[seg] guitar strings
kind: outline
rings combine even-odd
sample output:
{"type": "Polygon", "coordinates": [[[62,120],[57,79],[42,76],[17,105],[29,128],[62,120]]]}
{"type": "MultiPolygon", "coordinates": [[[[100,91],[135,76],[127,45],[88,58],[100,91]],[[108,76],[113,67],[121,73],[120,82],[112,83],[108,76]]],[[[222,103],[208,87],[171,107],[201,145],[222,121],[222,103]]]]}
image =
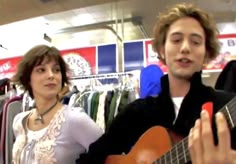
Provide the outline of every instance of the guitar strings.
{"type": "Polygon", "coordinates": [[[184,160],[184,163],[188,163],[186,162],[190,161],[190,155],[188,149],[188,137],[186,137],[180,142],[179,142],[172,147],[167,153],[164,154],[166,155],[161,156],[156,162],[155,160],[155,164],[167,164],[172,163],[170,164],[174,163],[172,162],[180,164],[179,160],[180,161],[184,160]],[[173,153],[174,149],[176,153],[175,152],[176,156],[172,155],[173,153]],[[177,153],[180,151],[182,153],[177,153]],[[172,156],[173,156],[175,157],[173,158],[172,156]]]}
{"type": "MultiPolygon", "coordinates": [[[[183,160],[186,163],[191,160],[190,157],[190,155],[188,147],[188,137],[185,137],[184,139],[176,144],[166,153],[153,163],[156,164],[162,164],[162,160],[163,161],[165,162],[163,164],[175,163],[180,164],[180,162],[178,162],[183,160]],[[172,158],[173,151],[175,151],[176,152],[174,158],[172,158]],[[167,157],[169,153],[170,158],[168,161],[167,157]],[[178,153],[180,149],[181,150],[180,153],[178,153]]],[[[223,113],[224,114],[230,129],[233,129],[235,126],[234,122],[236,115],[236,110],[233,110],[233,106],[234,108],[236,104],[236,97],[233,98],[233,99],[229,101],[226,105],[222,107],[219,111],[223,113]]]]}
{"type": "Polygon", "coordinates": [[[229,126],[230,126],[231,129],[235,127],[235,123],[234,122],[236,115],[236,110],[234,110],[236,102],[235,103],[236,98],[235,96],[235,99],[234,97],[232,101],[234,102],[231,102],[224,106],[222,110],[219,110],[227,117],[225,117],[227,121],[229,126]]]}
{"type": "MultiPolygon", "coordinates": [[[[218,111],[220,111],[224,114],[229,126],[230,126],[230,130],[231,129],[235,127],[234,120],[236,120],[232,118],[235,118],[236,114],[236,110],[233,110],[236,104],[236,97],[233,98],[233,99],[222,108],[218,111]]],[[[185,153],[181,153],[179,154],[178,153],[177,160],[179,159],[178,157],[179,155],[181,159],[183,159],[184,157],[184,161],[186,161],[185,158],[183,155],[185,153]]],[[[186,143],[183,144],[188,146],[188,139],[186,136],[186,139],[182,141],[186,143]]],[[[183,146],[179,144],[181,143],[177,143],[176,146],[178,150],[179,150],[180,145],[182,147],[183,146]]],[[[176,161],[176,158],[173,158],[174,162],[176,161]]],[[[189,156],[189,151],[187,151],[185,152],[188,153],[189,156]]],[[[181,149],[183,148],[180,148],[180,150],[181,149]]],[[[172,149],[171,151],[173,151],[172,149]]]]}
{"type": "Polygon", "coordinates": [[[180,142],[179,142],[171,148],[171,150],[166,153],[166,154],[162,156],[157,160],[156,164],[161,163],[163,163],[162,160],[163,162],[164,160],[164,164],[175,163],[182,163],[179,161],[183,161],[184,163],[188,163],[186,162],[190,161],[190,155],[188,149],[188,138],[186,137],[180,142]],[[174,156],[173,153],[174,155],[173,151],[175,151],[176,152],[174,156]],[[172,157],[173,155],[174,157],[174,158],[172,157]],[[179,152],[180,150],[180,153],[177,152],[179,152]]]}

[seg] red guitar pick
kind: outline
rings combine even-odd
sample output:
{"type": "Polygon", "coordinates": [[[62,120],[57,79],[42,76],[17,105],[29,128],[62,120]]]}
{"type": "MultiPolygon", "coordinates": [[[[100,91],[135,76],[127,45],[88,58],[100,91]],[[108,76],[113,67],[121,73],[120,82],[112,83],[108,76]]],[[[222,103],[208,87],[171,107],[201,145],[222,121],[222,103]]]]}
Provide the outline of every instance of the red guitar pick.
{"type": "Polygon", "coordinates": [[[202,110],[204,110],[208,112],[210,119],[211,120],[212,120],[213,110],[213,102],[207,102],[202,105],[202,110]]]}

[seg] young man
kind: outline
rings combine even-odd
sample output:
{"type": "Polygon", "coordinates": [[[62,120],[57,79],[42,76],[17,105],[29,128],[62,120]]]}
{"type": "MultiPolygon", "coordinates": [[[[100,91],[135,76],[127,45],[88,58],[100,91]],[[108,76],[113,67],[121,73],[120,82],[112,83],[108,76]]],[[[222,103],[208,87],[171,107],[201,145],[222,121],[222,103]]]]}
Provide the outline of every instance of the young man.
{"type": "MultiPolygon", "coordinates": [[[[140,99],[128,105],[124,111],[117,116],[107,132],[103,136],[90,146],[89,152],[81,157],[81,164],[103,163],[109,155],[115,154],[128,153],[132,147],[144,132],[154,126],[160,125],[184,137],[188,137],[188,145],[192,162],[196,164],[215,163],[236,163],[236,152],[230,147],[236,148],[236,142],[230,141],[230,135],[225,118],[222,113],[218,112],[221,108],[231,100],[234,96],[227,93],[216,91],[213,88],[203,85],[201,79],[201,72],[203,65],[216,57],[219,53],[219,45],[217,39],[217,31],[216,26],[209,15],[200,9],[190,4],[178,4],[163,13],[161,13],[154,29],[153,49],[159,54],[159,58],[168,66],[168,74],[161,78],[162,91],[157,98],[149,97],[143,100],[140,99]],[[211,118],[207,112],[202,111],[202,105],[209,101],[213,103],[213,127],[210,123],[211,118]]],[[[231,137],[234,138],[235,134],[234,130],[231,137]]],[[[153,142],[156,142],[154,137],[153,142]]]]}

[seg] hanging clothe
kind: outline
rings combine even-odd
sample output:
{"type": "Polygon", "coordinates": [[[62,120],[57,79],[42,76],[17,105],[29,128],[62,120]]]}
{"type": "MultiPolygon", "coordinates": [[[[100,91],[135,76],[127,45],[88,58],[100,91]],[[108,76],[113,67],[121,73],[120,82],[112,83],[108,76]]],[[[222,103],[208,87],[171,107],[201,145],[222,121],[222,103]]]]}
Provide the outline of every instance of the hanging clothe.
{"type": "Polygon", "coordinates": [[[63,96],[62,100],[62,104],[68,105],[71,97],[72,95],[79,92],[79,91],[76,86],[73,86],[72,90],[68,92],[63,96]]]}
{"type": "Polygon", "coordinates": [[[19,113],[22,112],[22,97],[18,96],[16,96],[7,101],[4,106],[2,118],[1,138],[0,147],[1,153],[0,153],[3,159],[4,163],[9,164],[7,163],[11,163],[12,151],[13,144],[15,139],[12,128],[12,125],[14,117],[19,113]]]}
{"type": "Polygon", "coordinates": [[[105,130],[105,101],[107,94],[107,92],[104,92],[100,94],[99,99],[97,111],[96,116],[96,123],[101,129],[105,130]]]}
{"type": "Polygon", "coordinates": [[[90,116],[104,132],[109,126],[118,113],[122,111],[126,105],[136,99],[134,85],[129,78],[130,77],[128,73],[118,73],[116,74],[94,75],[75,78],[76,82],[72,81],[74,85],[79,86],[79,91],[71,96],[65,95],[64,100],[66,96],[66,98],[69,102],[69,106],[80,107],[84,109],[86,113],[90,116]],[[91,77],[91,82],[90,80],[91,77]]]}
{"type": "Polygon", "coordinates": [[[0,82],[0,95],[5,95],[10,89],[10,79],[8,78],[3,78],[5,79],[1,79],[0,82]]]}

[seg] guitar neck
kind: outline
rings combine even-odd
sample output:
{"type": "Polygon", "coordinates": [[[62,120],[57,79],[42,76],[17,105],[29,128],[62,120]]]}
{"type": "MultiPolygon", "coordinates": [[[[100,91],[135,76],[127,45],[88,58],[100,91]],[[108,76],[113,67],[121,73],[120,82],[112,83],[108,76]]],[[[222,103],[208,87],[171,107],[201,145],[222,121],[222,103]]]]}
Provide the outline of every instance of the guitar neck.
{"type": "Polygon", "coordinates": [[[231,130],[235,128],[236,114],[236,97],[235,97],[225,105],[224,106],[224,107],[219,110],[219,111],[223,113],[225,117],[228,124],[229,129],[231,130]]]}
{"type": "MultiPolygon", "coordinates": [[[[162,156],[156,161],[155,160],[154,164],[184,164],[190,161],[191,161],[190,154],[188,148],[188,137],[185,137],[185,138],[172,147],[167,153],[162,156]]],[[[224,106],[224,107],[219,110],[219,111],[223,113],[227,121],[228,125],[231,130],[234,128],[235,128],[236,114],[236,97],[235,97],[225,105],[224,106]]]]}

